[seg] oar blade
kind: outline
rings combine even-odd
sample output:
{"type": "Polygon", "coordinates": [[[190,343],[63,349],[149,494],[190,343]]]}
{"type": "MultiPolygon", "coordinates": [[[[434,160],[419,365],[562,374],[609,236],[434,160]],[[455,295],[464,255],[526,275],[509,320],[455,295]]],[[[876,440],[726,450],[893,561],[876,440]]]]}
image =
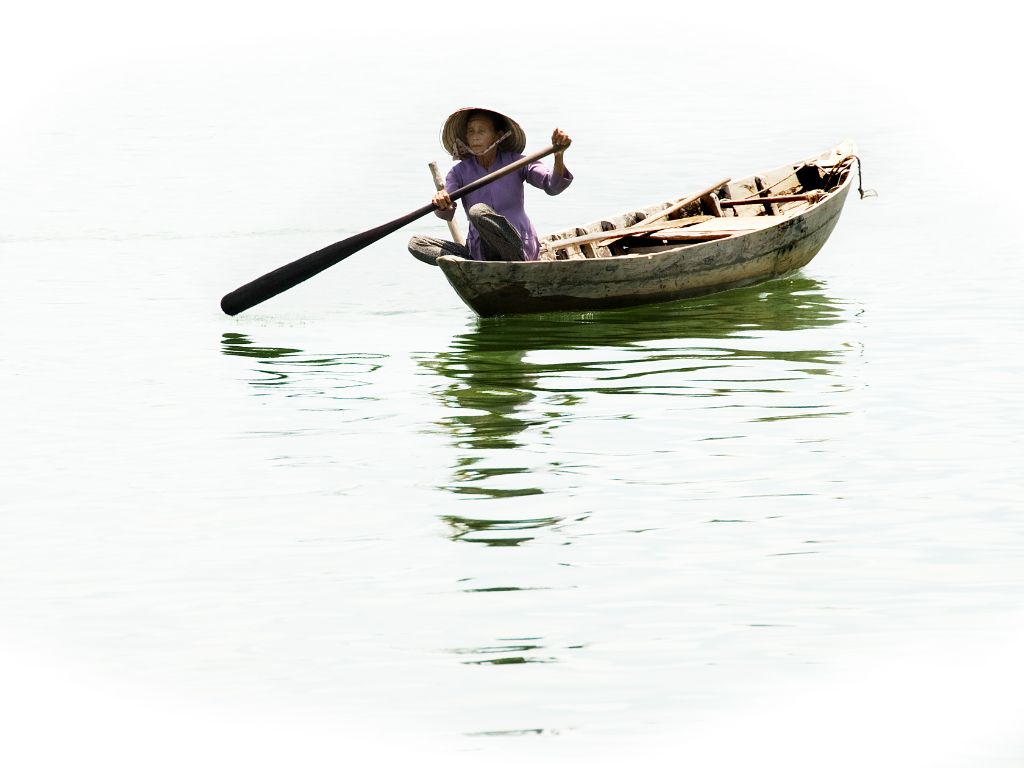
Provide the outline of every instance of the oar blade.
{"type": "Polygon", "coordinates": [[[220,302],[221,309],[228,315],[234,316],[299,284],[386,236],[434,208],[427,206],[389,223],[347,238],[276,269],[225,295],[220,302]]]}

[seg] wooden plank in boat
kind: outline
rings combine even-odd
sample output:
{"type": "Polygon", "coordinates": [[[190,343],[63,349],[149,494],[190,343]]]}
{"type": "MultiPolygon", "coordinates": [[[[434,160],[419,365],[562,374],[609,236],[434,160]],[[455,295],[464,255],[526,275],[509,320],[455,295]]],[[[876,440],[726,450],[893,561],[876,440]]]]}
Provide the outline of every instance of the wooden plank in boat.
{"type": "Polygon", "coordinates": [[[668,228],[647,234],[651,239],[672,241],[677,242],[694,241],[698,242],[712,239],[720,239],[767,228],[783,221],[790,217],[775,215],[771,216],[763,215],[737,218],[713,218],[682,228],[668,228]]]}
{"type": "Polygon", "coordinates": [[[648,234],[670,226],[677,228],[710,220],[715,217],[702,215],[672,220],[668,220],[651,223],[642,223],[628,228],[603,231],[561,240],[541,240],[541,250],[555,251],[587,243],[598,242],[605,246],[623,237],[648,234]]]}
{"type": "Polygon", "coordinates": [[[716,218],[697,223],[687,228],[690,231],[709,231],[732,232],[754,231],[772,226],[791,218],[783,215],[760,215],[755,216],[716,218]]]}
{"type": "Polygon", "coordinates": [[[738,230],[728,231],[695,231],[691,228],[671,228],[657,231],[641,237],[648,237],[653,240],[658,240],[678,242],[687,241],[703,242],[714,239],[721,239],[733,236],[742,232],[738,230]]]}

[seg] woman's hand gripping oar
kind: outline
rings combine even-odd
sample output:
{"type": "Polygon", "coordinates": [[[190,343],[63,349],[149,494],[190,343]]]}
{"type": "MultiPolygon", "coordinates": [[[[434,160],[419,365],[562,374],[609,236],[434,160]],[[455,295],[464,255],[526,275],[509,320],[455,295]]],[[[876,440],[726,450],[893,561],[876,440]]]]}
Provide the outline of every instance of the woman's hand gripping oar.
{"type": "MultiPolygon", "coordinates": [[[[428,164],[433,178],[436,190],[440,191],[445,189],[444,181],[440,173],[437,163],[433,161],[428,164]]],[[[454,241],[460,245],[464,245],[465,241],[454,218],[447,220],[450,233],[454,241]]]]}

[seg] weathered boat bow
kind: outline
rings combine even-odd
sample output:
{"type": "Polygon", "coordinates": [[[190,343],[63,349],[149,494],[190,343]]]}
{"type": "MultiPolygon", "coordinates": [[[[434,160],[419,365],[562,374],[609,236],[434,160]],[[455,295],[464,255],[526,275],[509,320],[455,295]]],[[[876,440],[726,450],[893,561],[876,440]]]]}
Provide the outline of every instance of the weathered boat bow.
{"type": "Polygon", "coordinates": [[[583,311],[662,302],[723,291],[772,279],[803,267],[818,253],[835,227],[850,188],[856,147],[848,140],[814,158],[735,181],[725,180],[685,199],[664,202],[541,238],[541,260],[530,262],[498,262],[476,261],[445,255],[437,263],[459,296],[480,316],[558,311],[583,311]]]}

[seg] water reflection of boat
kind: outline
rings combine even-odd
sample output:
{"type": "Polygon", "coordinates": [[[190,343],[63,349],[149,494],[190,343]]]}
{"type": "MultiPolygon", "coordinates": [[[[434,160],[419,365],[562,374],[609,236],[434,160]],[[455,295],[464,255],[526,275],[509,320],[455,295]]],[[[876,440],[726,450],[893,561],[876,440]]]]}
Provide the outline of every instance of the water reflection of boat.
{"type": "MultiPolygon", "coordinates": [[[[776,391],[811,377],[829,374],[849,350],[843,344],[799,349],[800,335],[777,337],[775,333],[825,328],[845,322],[851,310],[825,293],[822,282],[796,276],[713,296],[667,304],[589,313],[566,313],[475,319],[471,329],[454,337],[448,350],[420,359],[418,363],[441,377],[434,394],[453,412],[434,427],[449,434],[460,453],[446,490],[461,496],[495,499],[543,493],[562,478],[571,478],[576,468],[563,456],[537,467],[539,450],[523,451],[549,441],[559,427],[585,417],[582,403],[590,394],[723,397],[766,390],[765,381],[776,391]],[[532,430],[537,439],[523,437],[532,430]]],[[[500,521],[499,535],[515,538],[515,523],[506,516],[500,520],[453,518],[454,538],[466,539],[500,521]]]]}
{"type": "Polygon", "coordinates": [[[821,281],[799,275],[756,286],[684,301],[590,313],[586,312],[541,314],[480,319],[475,321],[473,329],[456,337],[451,347],[469,354],[507,350],[512,353],[543,349],[565,349],[600,346],[627,346],[665,339],[688,347],[694,339],[718,339],[742,336],[746,332],[805,330],[843,323],[843,304],[825,295],[821,281]]]}

